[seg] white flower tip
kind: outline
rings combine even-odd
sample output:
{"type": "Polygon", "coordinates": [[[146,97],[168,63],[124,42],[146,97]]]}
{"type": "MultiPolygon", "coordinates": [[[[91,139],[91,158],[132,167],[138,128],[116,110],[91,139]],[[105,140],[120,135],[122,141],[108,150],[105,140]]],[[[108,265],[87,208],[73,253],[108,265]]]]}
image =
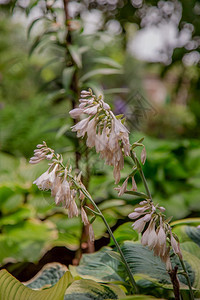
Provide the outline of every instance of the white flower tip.
{"type": "Polygon", "coordinates": [[[144,146],[143,149],[141,153],[141,161],[144,166],[146,159],[146,150],[144,146]]]}
{"type": "Polygon", "coordinates": [[[150,214],[146,214],[144,217],[144,221],[147,222],[149,222],[151,219],[152,215],[150,214]]]}
{"type": "Polygon", "coordinates": [[[161,212],[165,212],[166,209],[163,207],[159,207],[159,209],[161,212]]]}
{"type": "Polygon", "coordinates": [[[47,160],[51,160],[53,157],[53,153],[50,154],[45,156],[47,160]]]}
{"type": "Polygon", "coordinates": [[[44,145],[43,144],[39,144],[35,147],[40,148],[44,147],[44,145]]]}
{"type": "Polygon", "coordinates": [[[134,219],[140,216],[140,214],[136,212],[133,212],[128,215],[128,216],[130,219],[134,219]]]}
{"type": "Polygon", "coordinates": [[[147,204],[147,201],[145,200],[143,201],[142,201],[138,204],[142,206],[143,205],[147,204]]]}
{"type": "Polygon", "coordinates": [[[103,106],[103,108],[107,110],[111,109],[110,108],[110,106],[106,103],[104,101],[103,106]]]}

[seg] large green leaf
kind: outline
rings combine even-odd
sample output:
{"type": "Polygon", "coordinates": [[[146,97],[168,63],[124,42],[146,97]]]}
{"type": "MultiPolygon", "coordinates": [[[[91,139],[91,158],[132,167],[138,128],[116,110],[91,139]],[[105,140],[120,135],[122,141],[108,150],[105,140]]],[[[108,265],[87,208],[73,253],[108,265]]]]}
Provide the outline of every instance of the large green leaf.
{"type": "Polygon", "coordinates": [[[5,270],[1,270],[0,273],[0,299],[3,300],[56,300],[63,300],[66,289],[73,280],[71,273],[68,271],[64,274],[62,278],[52,287],[51,288],[39,291],[32,290],[21,283],[8,272],[5,270]]]}
{"type": "MultiPolygon", "coordinates": [[[[156,298],[152,296],[146,295],[135,295],[131,296],[127,296],[124,298],[120,298],[120,300],[149,300],[153,299],[162,300],[161,298],[156,298]]],[[[105,300],[109,300],[111,299],[107,299],[105,300]]]]}
{"type": "Polygon", "coordinates": [[[192,241],[195,242],[200,248],[200,229],[196,227],[192,226],[189,226],[184,225],[180,226],[176,226],[173,228],[173,232],[175,232],[178,236],[181,243],[184,242],[188,241],[192,241]]]}
{"type": "Polygon", "coordinates": [[[60,213],[58,213],[54,215],[48,218],[48,219],[56,225],[58,230],[58,238],[51,242],[53,246],[65,246],[70,249],[72,250],[76,250],[78,249],[80,244],[81,230],[82,226],[81,223],[80,218],[75,218],[69,219],[66,215],[60,213]]]}
{"type": "Polygon", "coordinates": [[[101,300],[109,298],[110,299],[120,299],[123,297],[125,297],[125,293],[118,286],[111,284],[101,284],[91,280],[86,279],[82,279],[80,280],[74,281],[66,291],[64,300],[73,300],[77,299],[84,300],[101,300]]]}
{"type": "MultiPolygon", "coordinates": [[[[133,230],[132,226],[132,222],[126,222],[120,226],[114,231],[114,235],[118,243],[121,243],[127,240],[137,241],[139,237],[138,233],[134,230],[133,230]]],[[[110,244],[113,245],[114,245],[114,242],[111,240],[110,244]]]]}
{"type": "Polygon", "coordinates": [[[184,242],[180,244],[181,250],[187,251],[188,252],[200,259],[200,251],[199,246],[195,243],[191,241],[187,241],[185,242],[184,242]]]}
{"type": "MultiPolygon", "coordinates": [[[[186,251],[182,251],[185,265],[186,265],[187,271],[190,278],[191,283],[194,288],[200,291],[200,259],[197,258],[197,257],[186,251]]],[[[187,284],[187,282],[184,276],[180,275],[179,278],[180,282],[184,283],[182,284],[187,284]]],[[[176,264],[178,265],[179,269],[181,269],[180,263],[177,260],[176,264]]]]}
{"type": "MultiPolygon", "coordinates": [[[[7,224],[13,225],[18,223],[26,219],[30,218],[34,216],[34,211],[33,207],[30,207],[26,205],[22,206],[24,207],[21,207],[16,211],[11,214],[2,216],[0,220],[0,226],[5,225],[9,225],[7,224]]],[[[17,198],[13,196],[12,198],[17,198]]]]}
{"type": "MultiPolygon", "coordinates": [[[[171,281],[170,283],[170,278],[166,270],[165,265],[160,259],[160,258],[154,255],[152,250],[151,252],[148,248],[141,245],[133,242],[128,241],[123,244],[122,250],[129,265],[133,274],[139,276],[139,278],[146,279],[152,282],[165,288],[172,288],[171,281]]],[[[186,268],[190,278],[191,283],[194,288],[199,289],[200,287],[200,261],[197,257],[186,251],[183,251],[183,257],[186,268]]],[[[181,289],[187,289],[187,283],[183,275],[179,275],[179,279],[181,284],[181,289]]],[[[176,255],[172,260],[173,265],[178,265],[179,270],[182,270],[182,267],[176,255]]]]}
{"type": "Polygon", "coordinates": [[[200,218],[185,218],[187,219],[183,219],[175,221],[170,223],[170,226],[173,227],[179,225],[191,225],[195,226],[200,225],[200,218]]]}
{"type": "Polygon", "coordinates": [[[122,249],[122,250],[128,263],[133,274],[134,275],[138,275],[142,277],[140,278],[145,278],[153,282],[162,286],[170,287],[171,283],[170,278],[166,270],[165,265],[160,259],[159,257],[155,256],[154,255],[152,250],[151,252],[148,248],[136,243],[130,241],[124,242],[122,249]]]}
{"type": "Polygon", "coordinates": [[[67,267],[58,263],[50,263],[46,265],[32,278],[32,279],[24,283],[26,286],[32,289],[36,290],[40,290],[45,288],[46,287],[50,287],[55,285],[65,273],[67,271],[67,267]]]}
{"type": "Polygon", "coordinates": [[[124,266],[121,262],[121,261],[117,259],[112,257],[109,253],[112,252],[110,248],[103,248],[102,250],[92,254],[84,254],[81,259],[79,266],[76,267],[70,266],[70,270],[71,270],[73,275],[78,275],[84,278],[89,278],[98,281],[104,282],[119,281],[124,282],[127,276],[126,273],[124,266]]]}
{"type": "Polygon", "coordinates": [[[45,248],[49,247],[49,246],[56,237],[58,232],[55,229],[53,224],[47,221],[42,222],[37,220],[27,220],[14,225],[7,225],[3,227],[3,233],[0,234],[0,264],[6,259],[6,261],[12,260],[19,261],[29,261],[33,262],[38,260],[41,256],[45,248]]]}

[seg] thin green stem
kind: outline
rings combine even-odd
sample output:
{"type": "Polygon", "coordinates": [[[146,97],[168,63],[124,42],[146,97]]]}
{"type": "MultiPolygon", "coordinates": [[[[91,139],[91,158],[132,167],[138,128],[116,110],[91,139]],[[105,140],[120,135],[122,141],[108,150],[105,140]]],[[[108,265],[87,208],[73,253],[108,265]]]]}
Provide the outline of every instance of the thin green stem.
{"type": "Polygon", "coordinates": [[[147,194],[150,200],[151,201],[152,201],[152,197],[150,191],[145,177],[140,163],[136,156],[137,155],[133,152],[131,152],[131,157],[136,165],[141,178],[145,188],[147,194]]]}
{"type": "MultiPolygon", "coordinates": [[[[134,162],[137,167],[137,169],[139,173],[145,188],[147,194],[151,202],[152,202],[152,198],[147,182],[144,174],[140,163],[135,153],[131,151],[131,158],[132,158],[134,162]]],[[[183,269],[185,274],[184,274],[186,278],[188,284],[191,300],[195,300],[193,293],[191,284],[190,279],[188,274],[184,263],[182,259],[178,256],[183,269]]]]}
{"type": "Polygon", "coordinates": [[[193,292],[192,287],[188,273],[184,263],[182,259],[178,256],[182,267],[184,271],[184,274],[186,278],[188,285],[190,294],[190,298],[191,300],[195,300],[193,292]]]}
{"type": "Polygon", "coordinates": [[[132,274],[129,266],[119,245],[113,234],[111,229],[102,213],[94,201],[91,197],[90,195],[85,189],[78,185],[76,181],[72,179],[77,188],[81,190],[82,192],[92,204],[95,208],[97,210],[98,214],[102,219],[116,247],[121,256],[123,262],[126,268],[128,275],[130,279],[130,281],[135,291],[135,293],[138,293],[138,289],[135,281],[132,274]]]}

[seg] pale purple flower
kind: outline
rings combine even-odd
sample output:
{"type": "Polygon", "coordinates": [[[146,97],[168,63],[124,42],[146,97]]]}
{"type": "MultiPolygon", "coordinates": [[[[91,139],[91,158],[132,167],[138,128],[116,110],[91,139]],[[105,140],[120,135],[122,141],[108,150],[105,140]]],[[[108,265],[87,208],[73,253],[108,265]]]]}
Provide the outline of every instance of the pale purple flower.
{"type": "Polygon", "coordinates": [[[113,174],[115,179],[115,183],[118,183],[120,180],[120,172],[124,166],[124,156],[128,156],[130,154],[129,133],[126,127],[122,124],[121,120],[117,119],[112,112],[109,105],[103,101],[102,97],[97,98],[93,95],[91,91],[81,91],[81,97],[79,107],[69,112],[73,117],[80,116],[87,113],[88,117],[82,120],[72,127],[72,131],[77,131],[77,137],[83,137],[87,132],[87,136],[86,143],[89,148],[95,147],[97,153],[100,153],[100,157],[104,159],[108,165],[114,166],[113,174]]]}
{"type": "Polygon", "coordinates": [[[166,209],[163,207],[159,207],[159,209],[161,212],[165,212],[166,209]]]}
{"type": "Polygon", "coordinates": [[[94,105],[96,106],[92,106],[88,108],[85,108],[83,112],[86,114],[91,115],[95,115],[97,112],[99,105],[94,105]]]}
{"type": "Polygon", "coordinates": [[[72,131],[76,131],[77,133],[77,137],[83,137],[85,134],[87,130],[87,126],[89,121],[89,117],[87,118],[82,120],[76,124],[77,125],[72,126],[72,131]]]}
{"type": "Polygon", "coordinates": [[[83,112],[83,109],[79,108],[74,108],[76,109],[71,110],[69,113],[72,118],[76,118],[80,116],[83,112]]]}
{"type": "Polygon", "coordinates": [[[58,169],[58,164],[56,164],[51,172],[50,170],[52,167],[52,166],[44,173],[32,183],[37,185],[39,189],[43,190],[47,190],[51,189],[55,180],[56,176],[56,172],[58,169]]]}
{"type": "Polygon", "coordinates": [[[152,217],[152,213],[148,213],[150,214],[146,214],[144,217],[144,221],[146,222],[149,222],[150,221],[152,217]]]}
{"type": "Polygon", "coordinates": [[[89,226],[89,234],[90,242],[94,243],[93,242],[95,241],[95,237],[92,225],[90,223],[89,226]]]}
{"type": "Polygon", "coordinates": [[[141,161],[144,166],[146,159],[146,150],[144,146],[143,149],[141,153],[141,161]]]}
{"type": "Polygon", "coordinates": [[[82,222],[83,222],[85,226],[89,224],[89,221],[86,213],[83,207],[81,207],[81,216],[82,222]]]}
{"type": "Polygon", "coordinates": [[[140,234],[142,232],[145,226],[146,222],[145,223],[144,218],[142,218],[138,219],[137,221],[135,221],[133,225],[132,225],[134,230],[137,230],[140,234]]]}
{"type": "Polygon", "coordinates": [[[114,189],[118,191],[118,196],[122,196],[125,192],[127,188],[127,185],[129,177],[127,177],[125,181],[123,183],[121,187],[116,188],[114,189]]]}
{"type": "Polygon", "coordinates": [[[170,240],[172,248],[175,254],[180,255],[178,256],[182,257],[182,255],[179,244],[174,237],[172,233],[170,233],[170,240]]]}
{"type": "Polygon", "coordinates": [[[155,222],[152,222],[151,227],[149,231],[148,241],[148,245],[149,249],[152,249],[156,246],[158,237],[157,236],[155,229],[155,222]]]}
{"type": "Polygon", "coordinates": [[[147,210],[148,208],[149,210],[149,206],[142,206],[144,207],[139,207],[135,208],[135,212],[137,212],[141,213],[147,210]]]}
{"type": "Polygon", "coordinates": [[[132,186],[131,191],[137,191],[137,185],[135,181],[134,176],[132,176],[132,186]]]}
{"type": "Polygon", "coordinates": [[[137,219],[140,215],[141,217],[141,213],[135,212],[135,211],[131,213],[127,216],[131,219],[137,219]]]}

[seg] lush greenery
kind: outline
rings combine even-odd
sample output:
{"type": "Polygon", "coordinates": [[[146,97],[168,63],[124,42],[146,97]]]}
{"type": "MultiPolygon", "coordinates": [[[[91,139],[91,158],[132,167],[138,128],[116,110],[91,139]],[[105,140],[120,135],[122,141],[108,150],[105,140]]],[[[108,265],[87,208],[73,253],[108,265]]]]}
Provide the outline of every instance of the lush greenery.
{"type": "MultiPolygon", "coordinates": [[[[176,1],[182,5],[182,15],[177,25],[179,34],[186,24],[192,25],[190,46],[178,46],[171,50],[171,63],[147,63],[136,60],[127,52],[128,42],[135,32],[136,28],[141,28],[150,7],[157,9],[162,1],[146,1],[139,7],[126,0],[120,8],[118,1],[114,10],[107,2],[106,8],[97,1],[94,7],[84,4],[74,19],[69,22],[64,21],[64,10],[48,1],[32,1],[25,7],[18,1],[9,1],[0,8],[0,123],[1,131],[0,180],[0,265],[16,277],[26,282],[46,263],[57,261],[69,265],[68,270],[64,265],[56,264],[48,265],[25,287],[4,270],[0,271],[0,295],[2,299],[52,299],[119,299],[148,299],[159,298],[174,299],[171,283],[163,263],[147,249],[139,244],[141,237],[132,228],[128,215],[141,200],[131,195],[117,196],[111,169],[103,163],[93,151],[87,152],[84,141],[80,142],[70,130],[73,123],[68,114],[69,110],[76,105],[81,88],[91,87],[97,94],[103,93],[114,110],[118,111],[118,103],[131,107],[138,104],[135,94],[138,93],[148,100],[148,94],[143,84],[146,73],[156,75],[161,81],[174,76],[175,80],[167,85],[167,96],[163,104],[153,103],[153,108],[148,113],[140,111],[141,117],[129,120],[128,125],[131,132],[131,143],[143,136],[147,154],[147,160],[144,166],[144,172],[149,184],[154,201],[165,207],[167,217],[173,216],[172,222],[173,230],[179,237],[184,258],[192,284],[198,299],[200,287],[200,257],[199,253],[200,241],[200,231],[196,227],[200,222],[199,188],[200,170],[200,143],[197,138],[199,131],[200,109],[198,99],[199,89],[199,66],[183,64],[183,56],[199,50],[198,42],[200,29],[199,16],[199,1],[176,1]],[[136,278],[142,296],[126,296],[131,290],[124,266],[115,250],[101,219],[97,217],[93,225],[95,236],[95,253],[83,255],[78,266],[73,265],[74,261],[79,261],[82,251],[91,252],[80,245],[87,243],[83,236],[84,228],[79,218],[68,219],[64,209],[55,205],[50,193],[39,191],[31,182],[45,170],[44,163],[32,167],[27,163],[36,145],[43,140],[63,154],[64,159],[83,170],[84,182],[107,220],[129,263],[132,271],[136,278]],[[89,34],[84,32],[83,11],[92,12],[94,8],[103,14],[103,21],[97,30],[89,34]],[[16,21],[18,16],[28,16],[31,20],[35,7],[43,7],[42,15],[25,25],[16,21]],[[119,31],[114,34],[108,30],[109,24],[113,19],[121,26],[119,31]],[[69,261],[59,258],[59,247],[71,255],[69,261]],[[186,103],[179,105],[180,96],[186,85],[187,93],[186,103]],[[47,253],[56,253],[57,257],[47,257],[47,253]],[[26,269],[27,279],[21,275],[26,269]]],[[[189,299],[185,278],[179,274],[183,299],[189,299]]],[[[127,158],[122,175],[122,181],[132,166],[127,158]]],[[[170,16],[159,9],[160,18],[166,21],[170,16]]],[[[136,175],[139,190],[143,190],[141,180],[136,175]]],[[[174,260],[174,265],[179,263],[174,260]]]]}

